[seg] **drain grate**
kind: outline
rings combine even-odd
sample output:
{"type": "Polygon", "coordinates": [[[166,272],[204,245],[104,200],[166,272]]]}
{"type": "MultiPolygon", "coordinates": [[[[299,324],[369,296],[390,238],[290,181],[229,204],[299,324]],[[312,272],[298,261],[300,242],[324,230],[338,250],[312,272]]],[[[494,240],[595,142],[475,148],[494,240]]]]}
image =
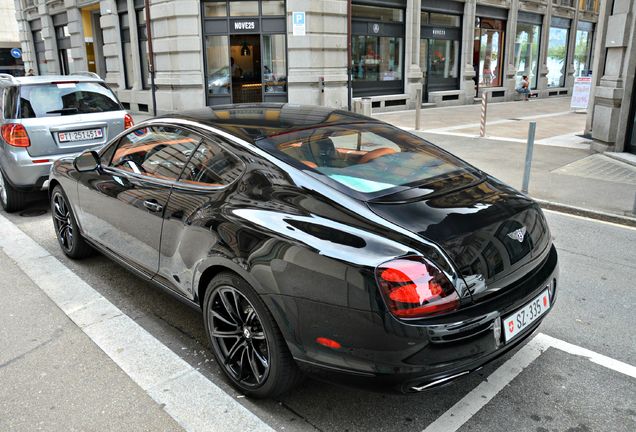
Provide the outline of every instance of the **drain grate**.
{"type": "Polygon", "coordinates": [[[590,178],[619,183],[636,185],[636,167],[631,165],[611,158],[601,154],[595,154],[573,162],[551,172],[555,173],[590,178]]]}

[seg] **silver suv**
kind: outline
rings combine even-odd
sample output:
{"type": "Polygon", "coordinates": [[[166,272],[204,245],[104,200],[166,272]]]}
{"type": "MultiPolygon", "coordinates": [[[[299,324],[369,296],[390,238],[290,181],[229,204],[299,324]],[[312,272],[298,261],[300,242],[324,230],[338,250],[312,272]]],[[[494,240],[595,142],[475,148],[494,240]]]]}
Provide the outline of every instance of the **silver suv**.
{"type": "Polygon", "coordinates": [[[0,135],[0,203],[7,212],[22,210],[29,192],[46,189],[51,165],[59,158],[71,156],[90,148],[97,148],[125,129],[133,125],[132,117],[124,109],[115,95],[95,73],[81,73],[76,75],[15,77],[0,73],[0,92],[2,101],[0,135]]]}

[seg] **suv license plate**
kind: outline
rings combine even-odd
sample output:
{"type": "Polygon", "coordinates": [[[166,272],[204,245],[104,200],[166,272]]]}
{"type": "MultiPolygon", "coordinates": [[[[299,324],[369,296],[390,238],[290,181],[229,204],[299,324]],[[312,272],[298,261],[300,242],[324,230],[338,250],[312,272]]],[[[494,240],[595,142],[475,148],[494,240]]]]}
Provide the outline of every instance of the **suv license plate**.
{"type": "Polygon", "coordinates": [[[505,342],[508,342],[519,334],[533,322],[546,313],[550,307],[550,300],[548,291],[547,289],[538,296],[521,308],[512,314],[504,318],[502,323],[504,332],[505,342]]]}
{"type": "Polygon", "coordinates": [[[96,129],[90,129],[77,131],[63,132],[58,132],[58,138],[60,142],[83,141],[98,139],[103,137],[103,132],[101,128],[96,129]]]}

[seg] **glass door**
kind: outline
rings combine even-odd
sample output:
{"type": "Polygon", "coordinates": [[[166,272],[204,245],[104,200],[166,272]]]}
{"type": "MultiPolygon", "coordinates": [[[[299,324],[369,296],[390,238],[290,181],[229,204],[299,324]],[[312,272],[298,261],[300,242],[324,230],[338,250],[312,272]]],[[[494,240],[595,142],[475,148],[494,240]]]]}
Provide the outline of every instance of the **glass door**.
{"type": "Polygon", "coordinates": [[[234,35],[230,36],[230,67],[232,90],[232,103],[247,103],[262,102],[261,50],[260,41],[260,35],[246,34],[248,35],[234,35]]]}

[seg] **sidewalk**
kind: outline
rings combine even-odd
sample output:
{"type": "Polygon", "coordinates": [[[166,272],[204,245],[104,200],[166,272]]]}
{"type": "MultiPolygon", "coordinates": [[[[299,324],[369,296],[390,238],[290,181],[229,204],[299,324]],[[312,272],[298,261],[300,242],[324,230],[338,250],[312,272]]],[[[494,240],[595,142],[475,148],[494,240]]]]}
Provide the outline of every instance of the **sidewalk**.
{"type": "MultiPolygon", "coordinates": [[[[581,136],[585,125],[586,115],[569,111],[570,98],[555,98],[505,103],[493,103],[488,106],[488,120],[485,138],[479,138],[480,105],[473,105],[422,110],[421,124],[422,128],[417,134],[447,150],[516,188],[521,189],[524,166],[528,125],[531,119],[537,121],[537,129],[529,188],[529,194],[536,199],[624,217],[635,217],[631,213],[636,195],[636,166],[589,150],[591,141],[581,136]]],[[[415,119],[415,110],[396,113],[375,114],[377,118],[412,131],[415,119]]]]}
{"type": "Polygon", "coordinates": [[[0,431],[44,430],[49,431],[181,431],[181,427],[167,414],[92,342],[0,249],[0,266],[2,270],[0,322],[0,382],[2,386],[0,393],[0,431]]]}

